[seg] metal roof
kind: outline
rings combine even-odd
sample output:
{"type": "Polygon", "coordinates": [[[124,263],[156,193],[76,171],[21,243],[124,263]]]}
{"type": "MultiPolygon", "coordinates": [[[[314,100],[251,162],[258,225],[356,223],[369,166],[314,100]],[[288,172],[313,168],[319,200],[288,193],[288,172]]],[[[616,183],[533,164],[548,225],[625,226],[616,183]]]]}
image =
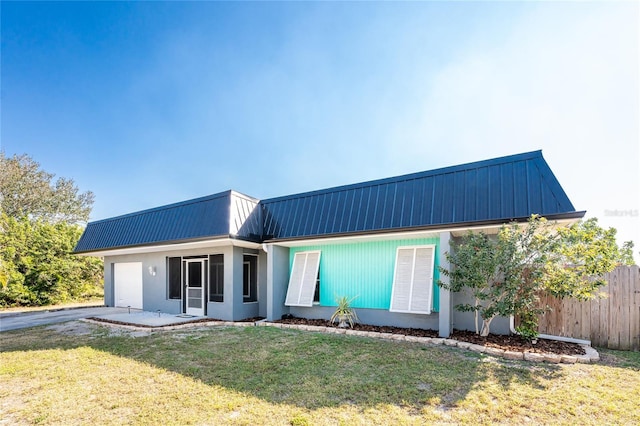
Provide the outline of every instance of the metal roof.
{"type": "Polygon", "coordinates": [[[171,242],[178,242],[208,238],[229,237],[251,240],[260,242],[262,234],[262,221],[257,200],[232,191],[227,191],[221,193],[107,219],[89,223],[75,249],[76,253],[171,242]]]}
{"type": "Polygon", "coordinates": [[[230,191],[112,218],[89,223],[75,249],[78,253],[166,243],[172,243],[228,237],[256,242],[286,240],[400,230],[471,226],[488,223],[504,223],[513,220],[524,220],[535,213],[549,218],[582,217],[585,212],[577,212],[539,151],[526,153],[406,175],[275,198],[259,201],[234,191],[230,191]]]}
{"type": "Polygon", "coordinates": [[[261,201],[264,219],[264,240],[281,240],[344,234],[436,227],[448,227],[458,224],[498,223],[527,218],[534,214],[550,217],[582,217],[585,212],[576,212],[572,204],[539,151],[526,153],[401,176],[265,200],[261,201]]]}

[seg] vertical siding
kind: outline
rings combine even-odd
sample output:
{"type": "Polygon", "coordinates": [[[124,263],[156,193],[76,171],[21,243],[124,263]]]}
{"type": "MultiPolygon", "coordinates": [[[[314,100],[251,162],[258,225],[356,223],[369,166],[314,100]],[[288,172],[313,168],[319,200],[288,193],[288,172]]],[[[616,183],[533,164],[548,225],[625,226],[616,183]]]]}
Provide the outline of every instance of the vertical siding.
{"type": "Polygon", "coordinates": [[[435,256],[432,310],[437,312],[439,307],[439,290],[437,283],[439,276],[439,238],[425,238],[421,239],[398,240],[340,244],[313,245],[290,248],[290,269],[296,252],[315,250],[321,250],[320,269],[320,305],[327,306],[335,306],[335,298],[341,296],[355,297],[353,304],[355,308],[389,309],[392,289],[396,251],[398,247],[403,246],[436,244],[435,256]]]}

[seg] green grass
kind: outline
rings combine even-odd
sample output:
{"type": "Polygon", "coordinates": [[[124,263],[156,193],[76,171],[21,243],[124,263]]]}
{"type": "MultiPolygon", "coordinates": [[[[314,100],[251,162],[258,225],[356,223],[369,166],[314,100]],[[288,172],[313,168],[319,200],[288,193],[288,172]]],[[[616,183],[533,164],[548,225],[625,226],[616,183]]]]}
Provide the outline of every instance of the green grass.
{"type": "Polygon", "coordinates": [[[447,423],[480,424],[637,424],[640,420],[640,353],[603,351],[600,365],[555,365],[511,362],[452,348],[338,335],[312,333],[266,327],[234,327],[204,328],[154,333],[135,337],[95,325],[82,324],[79,335],[60,329],[38,328],[0,333],[0,417],[11,424],[286,424],[296,425],[335,424],[412,424],[447,423]]]}

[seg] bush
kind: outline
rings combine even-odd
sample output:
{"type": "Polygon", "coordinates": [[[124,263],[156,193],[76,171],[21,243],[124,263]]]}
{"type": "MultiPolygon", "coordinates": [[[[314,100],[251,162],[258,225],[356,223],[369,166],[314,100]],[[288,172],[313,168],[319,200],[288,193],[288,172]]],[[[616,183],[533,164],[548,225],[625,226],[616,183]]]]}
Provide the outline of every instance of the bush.
{"type": "Polygon", "coordinates": [[[471,293],[474,303],[457,305],[457,310],[475,312],[476,332],[485,337],[489,334],[491,321],[498,316],[518,316],[522,320],[518,331],[529,339],[537,336],[538,318],[546,310],[538,305],[540,295],[549,294],[558,297],[569,297],[585,300],[597,297],[599,287],[606,284],[601,275],[614,269],[621,257],[615,239],[616,230],[600,228],[595,218],[575,223],[567,227],[551,228],[543,217],[532,216],[527,224],[522,225],[515,223],[503,226],[496,237],[470,231],[460,242],[452,245],[453,251],[445,255],[452,268],[440,268],[441,273],[449,278],[449,282],[438,281],[438,285],[455,292],[467,291],[471,293]],[[481,319],[482,328],[478,327],[481,319]]]}
{"type": "Polygon", "coordinates": [[[0,255],[0,306],[21,306],[54,304],[91,298],[103,295],[102,272],[102,260],[95,258],[75,256],[71,253],[82,233],[82,227],[63,222],[57,223],[50,223],[42,221],[30,221],[27,217],[19,220],[3,215],[0,221],[1,230],[0,243],[3,249],[0,255]]]}

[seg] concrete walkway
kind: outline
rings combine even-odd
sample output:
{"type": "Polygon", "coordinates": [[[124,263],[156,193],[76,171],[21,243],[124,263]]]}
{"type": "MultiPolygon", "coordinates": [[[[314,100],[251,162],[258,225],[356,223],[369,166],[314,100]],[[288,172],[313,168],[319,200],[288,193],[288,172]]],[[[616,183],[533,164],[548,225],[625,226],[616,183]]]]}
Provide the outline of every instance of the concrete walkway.
{"type": "Polygon", "coordinates": [[[13,313],[4,315],[0,315],[0,332],[69,321],[77,320],[90,317],[97,317],[109,320],[141,325],[152,326],[163,326],[182,323],[192,321],[198,317],[185,317],[169,314],[148,312],[124,308],[102,307],[66,309],[52,311],[43,311],[19,313],[13,313]]]}
{"type": "Polygon", "coordinates": [[[0,316],[0,332],[31,327],[48,324],[58,323],[90,317],[123,312],[127,312],[127,308],[92,307],[92,308],[65,309],[52,311],[41,311],[18,313],[12,313],[0,316]]]}
{"type": "Polygon", "coordinates": [[[194,316],[169,314],[157,312],[139,311],[133,311],[132,309],[131,313],[125,312],[95,316],[102,319],[142,326],[157,327],[180,324],[203,318],[194,316]]]}

